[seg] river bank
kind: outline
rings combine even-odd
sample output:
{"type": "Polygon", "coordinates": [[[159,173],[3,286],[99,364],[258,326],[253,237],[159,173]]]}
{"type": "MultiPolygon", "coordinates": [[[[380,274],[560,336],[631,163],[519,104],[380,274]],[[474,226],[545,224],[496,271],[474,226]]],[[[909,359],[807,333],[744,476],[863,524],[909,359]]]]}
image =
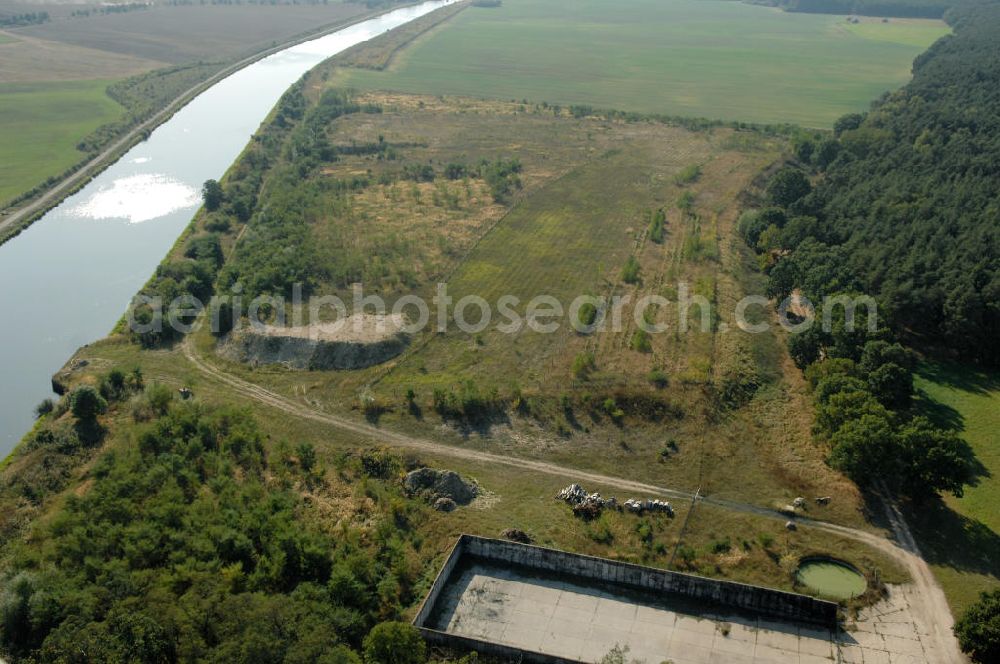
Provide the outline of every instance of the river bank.
{"type": "Polygon", "coordinates": [[[438,0],[393,10],[265,56],[216,83],[184,105],[141,141],[20,233],[15,241],[0,245],[0,306],[16,324],[6,327],[0,351],[0,424],[0,456],[6,456],[32,424],[32,407],[51,393],[50,376],[80,347],[109,333],[130,301],[186,227],[200,203],[199,189],[205,180],[221,178],[287,88],[311,68],[335,54],[446,5],[454,0],[438,0]]]}

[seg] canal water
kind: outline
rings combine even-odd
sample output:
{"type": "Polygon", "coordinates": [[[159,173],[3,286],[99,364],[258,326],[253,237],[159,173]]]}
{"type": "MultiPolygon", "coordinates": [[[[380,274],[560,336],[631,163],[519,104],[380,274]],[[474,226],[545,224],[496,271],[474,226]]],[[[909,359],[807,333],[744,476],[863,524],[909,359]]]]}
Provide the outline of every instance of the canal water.
{"type": "Polygon", "coordinates": [[[6,457],[33,422],[32,407],[51,394],[50,377],[80,346],[105,336],[192,217],[200,202],[200,186],[206,179],[221,177],[284,91],[304,73],[332,55],[455,1],[439,0],[402,8],[273,54],[237,72],[205,91],[99,176],[0,249],[0,458],[6,457]]]}

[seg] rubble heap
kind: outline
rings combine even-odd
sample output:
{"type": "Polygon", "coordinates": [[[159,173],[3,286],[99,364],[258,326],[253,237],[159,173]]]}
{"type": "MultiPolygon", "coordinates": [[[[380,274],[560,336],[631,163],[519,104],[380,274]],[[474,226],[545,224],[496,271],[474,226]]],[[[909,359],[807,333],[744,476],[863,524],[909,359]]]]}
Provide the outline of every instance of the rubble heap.
{"type": "Polygon", "coordinates": [[[605,508],[621,511],[625,509],[633,513],[655,512],[664,513],[671,517],[674,517],[674,510],[669,502],[652,499],[641,500],[629,498],[620,504],[615,497],[604,498],[598,493],[588,493],[581,485],[574,483],[562,489],[555,498],[571,504],[575,515],[591,518],[596,517],[605,508]]]}

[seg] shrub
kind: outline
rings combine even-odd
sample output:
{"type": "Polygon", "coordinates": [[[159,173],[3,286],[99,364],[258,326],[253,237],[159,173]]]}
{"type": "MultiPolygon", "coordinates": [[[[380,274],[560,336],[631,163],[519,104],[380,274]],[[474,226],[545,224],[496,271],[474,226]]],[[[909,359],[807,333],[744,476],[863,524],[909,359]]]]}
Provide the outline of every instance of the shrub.
{"type": "Polygon", "coordinates": [[[697,180],[701,174],[701,169],[699,165],[693,164],[684,168],[674,176],[674,182],[678,185],[684,185],[689,184],[697,180]]]}
{"type": "Polygon", "coordinates": [[[587,380],[592,372],[596,370],[596,365],[594,353],[585,352],[577,355],[573,362],[572,369],[573,376],[579,380],[587,380]]]}
{"type": "Polygon", "coordinates": [[[427,661],[426,646],[418,631],[411,625],[399,622],[384,622],[375,626],[365,638],[363,646],[365,664],[422,664],[427,661]]]}
{"type": "Polygon", "coordinates": [[[152,384],[147,388],[145,397],[147,403],[150,408],[156,415],[161,416],[166,414],[170,408],[173,398],[173,392],[168,386],[161,384],[152,384]]]}
{"type": "Polygon", "coordinates": [[[640,278],[640,271],[641,267],[638,261],[634,256],[630,256],[623,267],[621,278],[624,283],[631,284],[635,284],[639,282],[640,278]]]}
{"type": "Polygon", "coordinates": [[[107,408],[107,401],[91,386],[85,385],[77,388],[70,394],[70,408],[74,416],[82,422],[92,422],[96,420],[97,415],[103,413],[107,408]]]}
{"type": "Polygon", "coordinates": [[[596,321],[598,313],[597,307],[592,302],[584,302],[581,306],[578,312],[578,318],[579,326],[585,328],[590,328],[596,321]]]}
{"type": "Polygon", "coordinates": [[[55,408],[55,403],[50,397],[42,400],[39,404],[35,406],[34,411],[35,418],[39,419],[53,412],[55,408]]]}
{"type": "Polygon", "coordinates": [[[669,383],[668,375],[663,370],[655,369],[650,371],[647,377],[650,383],[651,383],[656,387],[661,389],[666,387],[669,383]]]}
{"type": "Polygon", "coordinates": [[[648,353],[652,351],[651,341],[649,333],[642,329],[637,329],[630,339],[630,347],[637,352],[648,353]]]}
{"type": "Polygon", "coordinates": [[[692,209],[695,199],[695,195],[690,191],[686,190],[677,198],[677,207],[683,211],[688,212],[692,209]]]}
{"type": "Polygon", "coordinates": [[[721,554],[728,553],[731,549],[731,543],[728,538],[723,540],[716,540],[711,544],[710,549],[713,554],[721,554]]]}
{"type": "Polygon", "coordinates": [[[661,208],[652,213],[649,228],[649,236],[651,241],[658,244],[662,244],[664,240],[666,216],[664,210],[661,208]]]}

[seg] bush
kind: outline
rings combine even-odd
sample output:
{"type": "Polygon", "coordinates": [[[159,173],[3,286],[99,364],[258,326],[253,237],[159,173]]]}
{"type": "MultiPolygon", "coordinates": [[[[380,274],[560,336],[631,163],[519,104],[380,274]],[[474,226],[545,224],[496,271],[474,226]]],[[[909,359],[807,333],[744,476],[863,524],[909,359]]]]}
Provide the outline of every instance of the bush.
{"type": "Polygon", "coordinates": [[[669,383],[668,375],[663,370],[655,369],[648,374],[648,380],[656,387],[661,389],[667,387],[669,383]]]}
{"type": "Polygon", "coordinates": [[[683,211],[688,212],[692,209],[695,199],[695,195],[690,191],[686,190],[677,198],[677,207],[683,211]]]}
{"type": "Polygon", "coordinates": [[[649,333],[642,329],[638,329],[632,336],[630,342],[630,347],[635,351],[644,353],[648,353],[652,351],[651,341],[649,333]]]}
{"type": "Polygon", "coordinates": [[[578,322],[580,327],[589,328],[595,323],[598,313],[597,307],[592,302],[584,302],[581,306],[578,312],[578,322]]]}
{"type": "Polygon", "coordinates": [[[411,625],[399,622],[384,622],[375,626],[365,638],[363,646],[365,664],[422,664],[427,661],[426,646],[418,631],[411,625]]]}
{"type": "Polygon", "coordinates": [[[159,416],[165,415],[168,411],[173,401],[173,392],[168,386],[161,384],[152,384],[146,390],[145,398],[148,405],[155,414],[159,416]]]}
{"type": "Polygon", "coordinates": [[[627,284],[635,284],[639,282],[640,278],[640,265],[638,261],[634,256],[630,256],[624,265],[621,276],[623,282],[627,284]]]}
{"type": "Polygon", "coordinates": [[[572,367],[572,372],[574,377],[579,380],[587,380],[591,374],[596,370],[596,365],[594,353],[584,352],[575,357],[572,367]]]}
{"type": "Polygon", "coordinates": [[[82,422],[91,422],[95,421],[98,415],[106,411],[107,407],[107,401],[91,386],[85,385],[77,388],[70,394],[70,408],[74,416],[82,422]]]}
{"type": "Polygon", "coordinates": [[[649,236],[651,241],[658,244],[662,244],[664,240],[666,216],[664,210],[661,208],[652,213],[649,228],[649,236]]]}
{"type": "Polygon", "coordinates": [[[696,181],[701,176],[701,169],[699,165],[695,164],[684,168],[674,176],[674,183],[680,185],[685,185],[696,181]]]}
{"type": "Polygon", "coordinates": [[[53,412],[55,408],[55,403],[50,397],[42,400],[39,404],[35,406],[34,411],[35,418],[39,419],[53,412]]]}

